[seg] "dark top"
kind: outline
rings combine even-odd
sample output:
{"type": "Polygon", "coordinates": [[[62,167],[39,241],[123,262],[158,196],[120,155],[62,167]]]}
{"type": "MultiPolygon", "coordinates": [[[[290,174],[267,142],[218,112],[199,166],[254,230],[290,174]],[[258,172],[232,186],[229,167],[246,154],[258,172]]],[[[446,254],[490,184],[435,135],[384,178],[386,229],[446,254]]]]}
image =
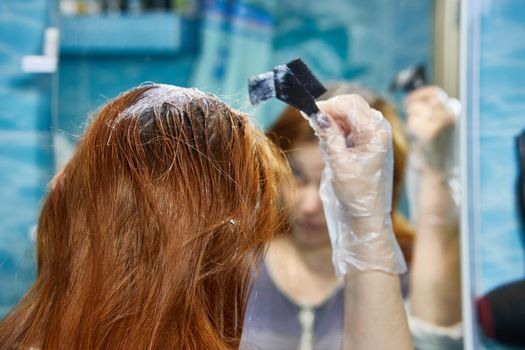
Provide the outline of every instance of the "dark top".
{"type": "MultiPolygon", "coordinates": [[[[254,284],[248,303],[246,311],[241,346],[241,350],[318,350],[342,350],[344,310],[344,288],[340,287],[318,307],[304,307],[294,302],[279,289],[271,278],[264,262],[259,275],[254,284]]],[[[403,274],[401,278],[402,292],[406,296],[408,278],[408,274],[403,274]]]]}
{"type": "Polygon", "coordinates": [[[331,297],[319,306],[310,308],[302,307],[291,300],[278,289],[269,275],[264,263],[250,296],[245,318],[241,349],[246,350],[270,350],[321,349],[342,349],[342,337],[344,306],[343,288],[338,288],[331,297]]]}

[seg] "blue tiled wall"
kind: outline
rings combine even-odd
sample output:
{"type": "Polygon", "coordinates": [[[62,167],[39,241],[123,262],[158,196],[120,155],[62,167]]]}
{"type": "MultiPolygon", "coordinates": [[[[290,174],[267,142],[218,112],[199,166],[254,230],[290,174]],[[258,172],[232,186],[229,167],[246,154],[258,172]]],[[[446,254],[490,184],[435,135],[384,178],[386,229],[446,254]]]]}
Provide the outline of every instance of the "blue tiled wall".
{"type": "Polygon", "coordinates": [[[47,183],[51,175],[53,164],[50,130],[51,124],[51,91],[52,77],[48,75],[38,75],[22,73],[20,66],[22,56],[41,54],[44,28],[49,25],[49,2],[38,0],[2,0],[0,4],[0,178],[0,190],[0,318],[4,315],[12,305],[16,303],[34,279],[34,249],[32,236],[47,183]]]}
{"type": "Polygon", "coordinates": [[[481,267],[478,291],[483,293],[503,283],[525,276],[525,249],[522,229],[519,224],[515,196],[515,188],[517,177],[517,157],[514,137],[525,127],[525,57],[525,16],[525,2],[518,0],[484,0],[481,15],[480,86],[480,148],[481,220],[481,249],[480,253],[481,267]]]}
{"type": "Polygon", "coordinates": [[[303,1],[287,2],[280,14],[281,26],[287,30],[277,35],[283,36],[288,45],[275,48],[275,64],[285,62],[295,57],[300,56],[310,63],[315,72],[323,79],[343,79],[356,80],[373,91],[393,99],[400,96],[391,96],[388,88],[393,78],[400,70],[416,64],[425,64],[428,73],[432,73],[432,64],[433,2],[429,0],[413,0],[391,1],[378,0],[358,1],[332,0],[320,2],[303,1]],[[292,35],[293,31],[304,34],[303,41],[298,40],[292,35]],[[289,14],[295,11],[307,14],[293,19],[289,14]]]}
{"type": "Polygon", "coordinates": [[[393,1],[375,0],[361,1],[329,0],[320,2],[302,0],[283,3],[278,7],[276,37],[274,41],[274,59],[277,64],[300,56],[309,62],[316,73],[324,79],[357,79],[374,91],[386,95],[391,81],[398,71],[410,65],[424,63],[430,73],[432,65],[433,2],[428,0],[411,0],[393,1]],[[290,13],[299,14],[292,17],[290,13]]]}
{"type": "MultiPolygon", "coordinates": [[[[468,158],[472,165],[468,171],[470,197],[466,204],[469,209],[470,228],[469,237],[472,254],[472,277],[473,297],[476,298],[501,285],[525,277],[525,236],[519,221],[516,203],[517,159],[515,137],[525,126],[525,87],[523,83],[525,76],[525,34],[525,2],[520,0],[476,0],[468,2],[477,11],[474,25],[468,35],[471,41],[479,38],[479,47],[473,46],[470,57],[480,56],[467,62],[473,67],[468,80],[479,88],[479,94],[473,94],[474,88],[467,92],[471,107],[467,122],[471,125],[469,143],[470,151],[468,158]]],[[[480,343],[478,348],[493,349],[504,348],[479,337],[475,337],[480,343]]]]}
{"type": "Polygon", "coordinates": [[[39,212],[41,199],[45,193],[47,184],[52,170],[52,159],[51,138],[49,133],[23,132],[11,132],[3,130],[0,133],[0,180],[2,184],[0,210],[0,286],[0,317],[13,305],[18,301],[33,280],[35,271],[34,256],[34,231],[39,212]]]}
{"type": "Polygon", "coordinates": [[[154,82],[186,86],[193,68],[194,57],[191,53],[179,55],[134,55],[100,56],[78,55],[61,57],[59,68],[58,111],[57,129],[59,129],[61,135],[65,135],[67,140],[73,142],[77,135],[81,134],[84,129],[88,115],[112,98],[124,91],[145,82],[154,82]]]}

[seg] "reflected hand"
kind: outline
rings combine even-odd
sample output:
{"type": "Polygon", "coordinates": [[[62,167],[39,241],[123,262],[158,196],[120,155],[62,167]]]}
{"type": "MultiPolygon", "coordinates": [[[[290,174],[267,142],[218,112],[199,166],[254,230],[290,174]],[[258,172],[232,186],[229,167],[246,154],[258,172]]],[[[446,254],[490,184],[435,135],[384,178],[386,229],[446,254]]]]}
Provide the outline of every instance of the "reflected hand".
{"type": "Polygon", "coordinates": [[[459,114],[459,102],[455,99],[449,98],[447,94],[440,88],[435,86],[429,86],[418,89],[408,95],[405,101],[407,116],[407,129],[411,143],[411,155],[416,157],[416,163],[417,167],[429,167],[447,172],[453,164],[454,132],[454,127],[459,114]]]}
{"type": "Polygon", "coordinates": [[[410,139],[410,152],[407,171],[407,190],[409,201],[411,217],[414,222],[423,222],[435,224],[452,223],[457,221],[460,198],[459,179],[459,169],[456,163],[455,140],[455,124],[459,116],[460,108],[459,101],[449,97],[440,87],[430,86],[413,91],[406,99],[405,103],[407,114],[407,127],[410,139]],[[437,194],[440,187],[443,187],[442,195],[437,194]]]}

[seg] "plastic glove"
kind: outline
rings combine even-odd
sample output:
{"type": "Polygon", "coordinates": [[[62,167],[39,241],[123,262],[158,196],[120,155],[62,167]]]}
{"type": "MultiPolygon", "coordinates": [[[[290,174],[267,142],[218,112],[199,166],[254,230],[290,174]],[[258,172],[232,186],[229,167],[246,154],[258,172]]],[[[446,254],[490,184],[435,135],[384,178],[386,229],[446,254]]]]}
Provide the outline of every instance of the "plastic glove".
{"type": "Polygon", "coordinates": [[[336,274],[340,276],[356,268],[360,270],[380,270],[390,273],[402,273],[406,271],[406,264],[392,229],[391,213],[393,166],[392,138],[390,126],[381,113],[370,108],[366,101],[358,95],[343,95],[318,103],[322,114],[309,119],[319,138],[325,166],[321,180],[320,191],[333,250],[333,258],[336,274]]]}
{"type": "Polygon", "coordinates": [[[457,219],[460,198],[459,183],[459,170],[456,157],[456,148],[455,125],[460,113],[460,104],[458,100],[451,98],[439,87],[429,86],[414,91],[406,99],[405,103],[407,114],[407,128],[410,144],[410,151],[407,175],[407,190],[409,199],[411,219],[413,223],[418,216],[420,192],[420,178],[425,171],[430,171],[435,174],[440,174],[442,179],[447,185],[454,204],[445,216],[433,218],[426,218],[436,221],[449,221],[457,219]]]}

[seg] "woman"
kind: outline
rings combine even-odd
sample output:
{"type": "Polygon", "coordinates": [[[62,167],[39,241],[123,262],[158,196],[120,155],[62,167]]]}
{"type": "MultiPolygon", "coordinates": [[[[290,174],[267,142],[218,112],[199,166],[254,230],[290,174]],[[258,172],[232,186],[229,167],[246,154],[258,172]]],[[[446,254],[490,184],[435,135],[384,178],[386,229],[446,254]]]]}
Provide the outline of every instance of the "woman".
{"type": "Polygon", "coordinates": [[[0,344],[11,346],[35,346],[42,349],[87,349],[234,348],[241,333],[245,299],[248,294],[249,276],[253,263],[284,217],[281,189],[288,173],[279,153],[268,143],[260,132],[250,126],[247,117],[232,110],[213,97],[195,90],[156,85],[140,87],[118,97],[104,107],[88,129],[71,160],[55,180],[43,207],[38,226],[38,277],[30,291],[0,326],[0,344]]]}
{"type": "MultiPolygon", "coordinates": [[[[307,122],[296,109],[288,107],[267,133],[278,146],[286,153],[294,175],[297,190],[294,219],[287,232],[273,240],[266,255],[260,276],[256,283],[249,304],[243,343],[260,345],[260,349],[340,349],[343,342],[344,294],[343,285],[332,264],[332,249],[322,201],[319,192],[324,166],[317,138],[307,122]]],[[[413,297],[411,324],[415,343],[420,348],[436,348],[448,349],[461,347],[461,333],[456,327],[446,328],[460,321],[459,260],[459,249],[442,250],[442,246],[448,237],[458,237],[454,218],[441,221],[445,227],[428,227],[429,218],[438,219],[441,214],[435,212],[444,204],[450,208],[450,192],[435,181],[429,179],[430,173],[425,170],[425,176],[419,177],[425,187],[418,195],[423,198],[420,202],[426,210],[418,220],[417,229],[421,235],[415,242],[415,263],[411,271],[410,293],[413,297]],[[443,295],[444,290],[439,285],[445,285],[449,295],[443,295]],[[437,199],[431,204],[427,197],[437,199]]],[[[393,107],[367,90],[348,83],[328,84],[328,93],[320,99],[347,93],[357,93],[366,98],[371,107],[381,111],[392,126],[394,161],[392,212],[393,229],[407,259],[411,261],[414,242],[414,230],[397,209],[403,183],[408,154],[408,147],[402,131],[400,122],[393,107]]],[[[425,124],[420,126],[421,113],[428,110],[426,98],[435,102],[436,89],[426,89],[413,94],[409,99],[409,120],[415,140],[422,130],[428,130],[429,122],[424,120],[425,124]]],[[[451,122],[446,114],[433,119],[443,128],[436,128],[436,134],[442,133],[451,122]]],[[[403,295],[408,295],[408,275],[403,275],[403,295]]],[[[419,154],[420,164],[428,157],[419,154]]]]}
{"type": "MultiPolygon", "coordinates": [[[[287,221],[287,203],[290,174],[282,154],[251,123],[248,116],[231,109],[213,96],[196,90],[164,85],[147,85],[130,90],[105,105],[87,130],[71,160],[54,180],[41,212],[37,233],[38,278],[23,299],[0,324],[0,343],[3,349],[236,349],[239,345],[251,278],[255,262],[274,233],[282,230],[281,223],[287,221]]],[[[391,345],[398,349],[409,349],[410,344],[395,275],[370,271],[348,276],[348,315],[362,319],[364,327],[359,334],[354,331],[348,333],[346,344],[354,349],[367,349],[372,341],[391,345]],[[390,315],[378,323],[370,318],[370,313],[390,315]],[[382,299],[385,305],[379,310],[376,305],[382,299]]],[[[370,145],[382,146],[372,170],[382,169],[388,161],[388,133],[386,129],[377,131],[383,138],[362,145],[363,150],[370,145]]],[[[339,125],[350,127],[352,122],[339,112],[330,110],[336,104],[327,104],[324,108],[330,120],[337,117],[339,125]]],[[[324,140],[345,135],[334,122],[319,135],[324,140]]],[[[380,120],[371,120],[368,105],[362,105],[360,117],[374,128],[380,120]]],[[[367,219],[353,233],[366,235],[370,226],[379,223],[373,218],[367,219]]],[[[354,150],[328,143],[327,149],[349,156],[354,150]]],[[[352,200],[336,186],[342,204],[351,205],[352,200]]],[[[338,176],[350,170],[333,165],[334,174],[338,176]]],[[[348,110],[355,101],[348,97],[340,99],[348,110]]]]}

